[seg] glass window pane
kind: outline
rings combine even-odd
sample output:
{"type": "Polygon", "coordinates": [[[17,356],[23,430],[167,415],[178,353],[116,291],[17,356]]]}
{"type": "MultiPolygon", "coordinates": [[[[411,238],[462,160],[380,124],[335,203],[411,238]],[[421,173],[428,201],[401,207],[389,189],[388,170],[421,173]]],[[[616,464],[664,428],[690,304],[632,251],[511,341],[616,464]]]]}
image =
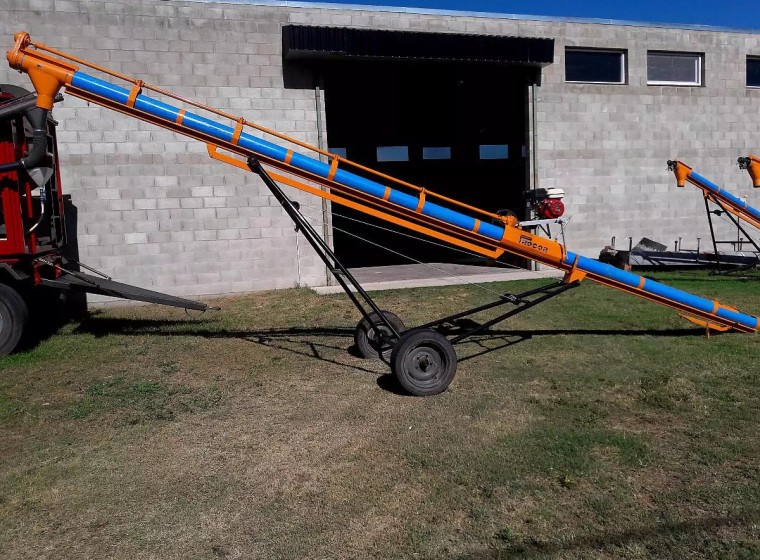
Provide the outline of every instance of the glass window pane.
{"type": "Polygon", "coordinates": [[[565,63],[566,81],[575,82],[624,83],[624,53],[620,51],[604,51],[573,49],[566,49],[565,63]]]}
{"type": "Polygon", "coordinates": [[[648,65],[647,76],[649,82],[692,84],[698,85],[701,84],[701,55],[697,54],[681,53],[658,53],[650,52],[648,55],[648,65]]]}
{"type": "Polygon", "coordinates": [[[430,160],[446,160],[451,159],[451,147],[423,147],[423,159],[430,160]]]}
{"type": "Polygon", "coordinates": [[[480,145],[480,159],[485,160],[504,159],[508,159],[509,156],[508,151],[508,145],[480,145]]]}
{"type": "Polygon", "coordinates": [[[409,161],[409,150],[408,146],[381,146],[377,148],[377,162],[402,161],[409,161]]]}
{"type": "Polygon", "coordinates": [[[330,152],[335,155],[345,158],[347,158],[347,148],[330,148],[330,152]]]}
{"type": "Polygon", "coordinates": [[[756,58],[747,57],[747,86],[752,87],[760,87],[760,57],[756,58]]]}

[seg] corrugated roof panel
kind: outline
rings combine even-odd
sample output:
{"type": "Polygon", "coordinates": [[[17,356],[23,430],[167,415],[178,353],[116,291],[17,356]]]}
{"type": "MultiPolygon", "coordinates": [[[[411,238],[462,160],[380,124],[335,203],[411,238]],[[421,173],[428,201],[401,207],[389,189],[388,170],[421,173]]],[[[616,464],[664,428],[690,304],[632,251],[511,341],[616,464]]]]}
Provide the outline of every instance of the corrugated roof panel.
{"type": "Polygon", "coordinates": [[[351,58],[368,59],[408,59],[486,62],[544,66],[553,62],[554,39],[505,36],[380,30],[293,25],[285,25],[283,29],[283,53],[286,60],[351,58]]]}

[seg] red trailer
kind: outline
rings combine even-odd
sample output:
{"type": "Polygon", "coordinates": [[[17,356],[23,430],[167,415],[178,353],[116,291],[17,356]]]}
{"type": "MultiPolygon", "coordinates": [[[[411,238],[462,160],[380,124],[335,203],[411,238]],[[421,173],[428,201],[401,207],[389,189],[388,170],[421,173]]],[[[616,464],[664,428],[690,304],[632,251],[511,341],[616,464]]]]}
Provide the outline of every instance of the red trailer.
{"type": "MultiPolygon", "coordinates": [[[[69,257],[64,198],[62,190],[56,140],[56,122],[50,114],[40,116],[36,111],[37,95],[15,86],[0,84],[0,354],[9,353],[17,347],[28,324],[31,304],[41,290],[54,291],[60,294],[68,292],[86,292],[198,310],[207,310],[206,304],[118,283],[69,257]],[[42,156],[34,156],[42,161],[28,161],[33,157],[33,143],[45,140],[45,149],[42,156]],[[81,273],[80,268],[88,269],[95,274],[81,273]]],[[[74,237],[76,232],[67,232],[74,237]]]]}

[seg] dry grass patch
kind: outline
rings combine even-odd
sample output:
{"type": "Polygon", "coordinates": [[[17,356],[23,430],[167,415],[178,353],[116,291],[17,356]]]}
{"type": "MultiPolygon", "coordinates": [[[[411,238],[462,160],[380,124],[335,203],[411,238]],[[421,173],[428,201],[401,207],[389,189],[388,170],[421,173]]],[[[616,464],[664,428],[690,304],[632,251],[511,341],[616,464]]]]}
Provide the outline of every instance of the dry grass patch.
{"type": "MultiPolygon", "coordinates": [[[[507,558],[752,558],[760,556],[757,504],[760,500],[757,416],[760,411],[760,345],[755,335],[729,335],[706,339],[666,309],[597,287],[585,286],[500,326],[493,337],[458,346],[461,361],[456,381],[446,393],[426,400],[399,395],[382,362],[357,358],[349,352],[357,316],[345,299],[292,290],[220,300],[223,312],[192,319],[177,311],[154,308],[110,309],[67,327],[29,352],[0,360],[0,545],[6,558],[410,558],[465,560],[507,558]]],[[[485,300],[479,292],[454,287],[379,293],[381,307],[399,311],[411,326],[485,300]]],[[[751,311],[760,309],[754,284],[685,279],[683,287],[705,294],[727,290],[722,299],[751,311]]],[[[536,283],[508,287],[518,292],[536,283]]]]}

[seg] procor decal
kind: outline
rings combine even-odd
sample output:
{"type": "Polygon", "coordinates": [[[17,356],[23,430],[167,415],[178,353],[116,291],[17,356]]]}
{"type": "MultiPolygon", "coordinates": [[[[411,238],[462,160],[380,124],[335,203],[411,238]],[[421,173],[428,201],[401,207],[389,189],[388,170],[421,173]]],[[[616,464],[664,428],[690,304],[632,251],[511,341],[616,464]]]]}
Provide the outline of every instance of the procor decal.
{"type": "Polygon", "coordinates": [[[533,237],[526,235],[521,235],[519,239],[519,244],[530,248],[544,253],[548,253],[549,249],[545,246],[535,242],[533,237]]]}

